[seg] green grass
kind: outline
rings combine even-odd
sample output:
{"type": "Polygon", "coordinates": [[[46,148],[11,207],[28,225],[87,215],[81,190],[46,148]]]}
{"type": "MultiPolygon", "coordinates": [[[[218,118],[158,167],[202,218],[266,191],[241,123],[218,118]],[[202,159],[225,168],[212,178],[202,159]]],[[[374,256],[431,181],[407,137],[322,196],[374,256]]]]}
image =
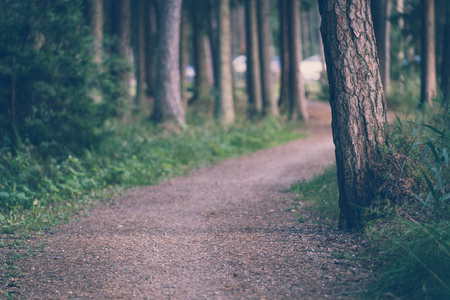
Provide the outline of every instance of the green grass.
{"type": "MultiPolygon", "coordinates": [[[[450,195],[450,170],[448,152],[450,148],[449,123],[449,113],[440,111],[438,104],[428,111],[422,111],[414,116],[409,116],[408,120],[399,119],[391,128],[390,142],[383,151],[381,159],[376,170],[377,181],[379,181],[378,200],[367,212],[375,218],[365,226],[363,233],[370,246],[364,258],[373,262],[375,269],[373,281],[365,296],[368,299],[450,299],[450,195]]],[[[291,191],[299,194],[300,202],[307,203],[306,207],[325,217],[336,221],[338,216],[338,191],[336,173],[334,167],[306,182],[301,182],[292,186],[291,191]]]]}
{"type": "Polygon", "coordinates": [[[338,198],[338,190],[336,172],[336,166],[334,165],[325,170],[322,174],[314,176],[312,180],[308,181],[302,181],[292,186],[291,187],[290,191],[300,195],[300,200],[313,205],[308,205],[308,208],[318,213],[322,216],[331,220],[337,221],[339,215],[338,198]]]}
{"type": "Polygon", "coordinates": [[[222,128],[209,119],[194,118],[192,124],[179,133],[170,132],[144,121],[132,124],[124,124],[120,122],[107,124],[105,141],[99,148],[85,152],[82,157],[70,156],[43,160],[37,156],[38,151],[30,146],[21,148],[17,156],[7,152],[0,152],[0,228],[3,233],[12,233],[25,230],[48,230],[51,226],[70,220],[73,215],[92,205],[112,198],[114,194],[124,188],[140,185],[154,185],[165,179],[186,174],[189,170],[211,164],[230,157],[234,157],[283,143],[302,136],[297,129],[299,124],[282,124],[274,118],[269,118],[259,121],[241,121],[229,128],[222,128]]]}

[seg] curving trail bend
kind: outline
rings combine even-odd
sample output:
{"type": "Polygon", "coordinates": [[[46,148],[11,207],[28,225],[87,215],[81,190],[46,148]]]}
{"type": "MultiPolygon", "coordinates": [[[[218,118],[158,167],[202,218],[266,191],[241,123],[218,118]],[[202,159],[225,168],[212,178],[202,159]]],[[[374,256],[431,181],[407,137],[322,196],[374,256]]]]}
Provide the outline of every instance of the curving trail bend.
{"type": "Polygon", "coordinates": [[[22,261],[22,272],[27,275],[16,280],[15,285],[17,297],[33,299],[335,299],[352,297],[356,291],[362,289],[370,274],[366,267],[345,258],[359,253],[362,243],[328,225],[322,225],[316,221],[299,223],[291,210],[294,195],[281,192],[297,180],[310,178],[334,162],[334,146],[332,142],[330,125],[331,119],[329,105],[310,101],[309,106],[312,119],[309,126],[309,137],[239,158],[228,160],[211,167],[193,171],[186,177],[176,178],[156,186],[135,188],[106,208],[95,209],[89,216],[51,232],[32,238],[30,244],[46,244],[44,252],[22,261]]]}

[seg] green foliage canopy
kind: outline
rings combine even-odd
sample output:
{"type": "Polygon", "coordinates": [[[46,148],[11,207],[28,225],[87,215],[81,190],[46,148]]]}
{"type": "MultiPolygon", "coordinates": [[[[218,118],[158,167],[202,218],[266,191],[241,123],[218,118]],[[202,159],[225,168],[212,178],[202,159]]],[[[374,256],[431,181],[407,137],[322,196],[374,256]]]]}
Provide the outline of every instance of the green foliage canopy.
{"type": "Polygon", "coordinates": [[[98,138],[96,129],[101,126],[105,115],[102,111],[102,106],[95,103],[89,95],[99,73],[91,58],[91,48],[92,38],[82,15],[82,0],[44,0],[40,1],[26,0],[19,1],[1,0],[0,19],[0,138],[3,148],[15,150],[21,142],[28,142],[40,148],[41,152],[50,155],[59,154],[66,150],[76,152],[83,148],[89,148],[98,138]]]}

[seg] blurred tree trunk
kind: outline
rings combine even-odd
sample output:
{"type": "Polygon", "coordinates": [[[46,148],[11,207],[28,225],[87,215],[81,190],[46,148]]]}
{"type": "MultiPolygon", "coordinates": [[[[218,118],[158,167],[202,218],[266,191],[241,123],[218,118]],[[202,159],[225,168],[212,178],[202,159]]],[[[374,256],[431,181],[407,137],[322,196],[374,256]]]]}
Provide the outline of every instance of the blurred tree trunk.
{"type": "Polygon", "coordinates": [[[386,108],[381,79],[377,59],[376,45],[370,9],[369,0],[347,0],[343,1],[325,0],[319,2],[322,19],[321,30],[324,44],[330,90],[330,102],[332,110],[332,121],[333,137],[335,145],[340,208],[339,229],[350,230],[361,228],[365,221],[364,208],[368,207],[375,199],[374,174],[374,164],[377,160],[382,149],[386,142],[386,108]]]}
{"type": "Polygon", "coordinates": [[[388,97],[390,90],[390,66],[391,62],[390,57],[390,43],[391,21],[390,21],[392,9],[392,0],[386,0],[385,5],[385,9],[384,32],[384,47],[382,55],[384,63],[381,67],[381,75],[385,96],[388,97]]]}
{"type": "Polygon", "coordinates": [[[447,5],[445,15],[445,21],[443,35],[444,33],[443,40],[443,54],[441,70],[441,85],[443,96],[443,103],[444,107],[449,107],[450,99],[450,5],[447,5]]]}
{"type": "MultiPolygon", "coordinates": [[[[125,61],[131,66],[133,62],[133,54],[131,46],[131,21],[130,0],[120,0],[116,1],[111,1],[112,17],[111,23],[113,34],[117,37],[118,41],[113,47],[115,52],[125,61]]],[[[116,96],[116,114],[119,116],[126,117],[126,113],[131,105],[130,83],[133,77],[130,67],[121,67],[117,74],[120,79],[121,85],[116,96]]]]}
{"type": "Polygon", "coordinates": [[[151,119],[157,122],[164,123],[173,123],[181,127],[185,125],[185,113],[181,99],[180,82],[179,53],[180,31],[182,0],[168,0],[161,2],[160,13],[161,18],[160,25],[160,31],[158,47],[158,69],[156,90],[156,94],[153,113],[151,119]]]}
{"type": "Polygon", "coordinates": [[[246,22],[247,56],[246,61],[247,71],[246,69],[248,99],[249,105],[249,115],[253,117],[256,116],[260,116],[262,111],[262,101],[260,75],[260,63],[258,47],[258,33],[256,7],[256,0],[246,0],[245,4],[246,22]]]}
{"type": "Polygon", "coordinates": [[[390,76],[390,33],[391,25],[390,21],[392,6],[392,0],[384,0],[384,2],[380,0],[375,1],[371,1],[371,5],[374,28],[375,35],[379,62],[380,66],[380,70],[384,91],[387,96],[389,94],[390,76]]]}
{"type": "Polygon", "coordinates": [[[434,0],[421,0],[422,10],[422,18],[421,61],[421,104],[423,105],[427,103],[432,105],[432,101],[437,95],[436,66],[435,41],[435,4],[434,0]]]}
{"type": "Polygon", "coordinates": [[[93,49],[94,58],[94,62],[100,64],[102,63],[103,52],[102,48],[103,40],[103,25],[104,21],[103,6],[103,0],[88,0],[89,20],[91,31],[95,39],[93,49]]]}
{"type": "MultiPolygon", "coordinates": [[[[118,25],[119,51],[123,58],[127,61],[131,63],[133,62],[133,54],[131,46],[131,19],[130,0],[119,0],[118,25]]],[[[122,98],[119,104],[119,115],[124,115],[124,112],[129,109],[130,103],[130,94],[131,82],[133,75],[131,70],[124,70],[120,76],[121,80],[124,85],[124,88],[122,98]]]]}
{"type": "Polygon", "coordinates": [[[237,9],[237,15],[238,23],[237,21],[238,26],[239,38],[239,54],[241,55],[245,55],[246,51],[246,45],[245,26],[245,16],[244,7],[240,4],[237,9]]]}
{"type": "Polygon", "coordinates": [[[218,61],[217,68],[218,66],[217,78],[218,94],[215,103],[215,116],[222,124],[227,125],[234,123],[235,116],[233,98],[232,62],[231,51],[231,23],[230,0],[218,0],[217,17],[218,15],[218,47],[217,51],[218,57],[218,61]]]}
{"type": "Polygon", "coordinates": [[[186,80],[185,71],[189,61],[189,54],[188,43],[190,30],[189,13],[189,7],[186,7],[185,2],[183,2],[181,21],[180,30],[180,84],[183,107],[187,110],[188,103],[186,87],[186,80]]]}
{"type": "Polygon", "coordinates": [[[193,27],[193,50],[194,66],[196,74],[195,75],[195,89],[193,98],[188,102],[193,103],[197,101],[204,103],[209,101],[211,97],[211,87],[208,81],[206,48],[207,44],[205,41],[206,40],[207,32],[208,18],[205,18],[205,15],[208,15],[209,11],[207,4],[204,0],[193,0],[191,3],[191,16],[193,27]]]}
{"type": "MultiPolygon", "coordinates": [[[[103,39],[104,19],[103,4],[103,0],[88,0],[87,3],[89,24],[90,24],[91,33],[94,39],[92,50],[93,58],[93,62],[97,64],[101,67],[103,60],[103,39]]],[[[101,102],[102,98],[100,89],[94,88],[91,92],[92,97],[96,103],[101,102]]]]}
{"type": "Polygon", "coordinates": [[[288,111],[290,99],[289,90],[290,59],[289,52],[289,24],[288,22],[289,18],[287,0],[279,0],[278,4],[279,10],[280,34],[279,33],[280,56],[281,69],[280,80],[280,94],[278,102],[280,109],[284,112],[288,111]]]}
{"type": "Polygon", "coordinates": [[[290,69],[289,78],[290,99],[289,119],[299,119],[308,120],[308,113],[304,87],[301,75],[300,64],[302,60],[301,34],[300,21],[300,0],[288,0],[289,5],[288,9],[289,15],[289,44],[290,69]]]}
{"type": "Polygon", "coordinates": [[[218,64],[219,66],[219,59],[218,46],[219,42],[218,31],[218,24],[219,14],[218,16],[219,5],[218,0],[215,0],[215,5],[212,5],[210,11],[208,15],[208,28],[209,28],[208,32],[210,43],[212,55],[213,73],[215,88],[217,90],[219,89],[218,84],[219,69],[218,64]]]}
{"type": "Polygon", "coordinates": [[[207,79],[210,90],[213,88],[215,83],[214,78],[213,53],[212,55],[212,44],[208,33],[205,37],[204,42],[205,51],[206,59],[206,67],[207,79]]]}
{"type": "Polygon", "coordinates": [[[279,114],[277,102],[273,92],[274,84],[273,75],[271,69],[271,61],[274,55],[272,32],[270,24],[270,17],[269,13],[270,9],[270,2],[267,0],[258,0],[259,47],[260,55],[261,75],[262,97],[263,111],[264,115],[271,115],[278,116],[279,114]]]}
{"type": "Polygon", "coordinates": [[[138,0],[138,21],[137,19],[138,25],[137,48],[137,87],[135,100],[134,107],[134,112],[137,112],[141,107],[145,100],[146,93],[145,89],[146,83],[146,44],[145,39],[146,35],[145,30],[145,18],[149,17],[146,13],[146,9],[145,0],[138,0]]]}
{"type": "Polygon", "coordinates": [[[145,3],[146,7],[145,9],[147,17],[145,19],[145,25],[146,29],[145,32],[146,36],[145,41],[145,49],[146,53],[145,57],[146,79],[146,85],[147,87],[146,92],[147,96],[152,97],[155,95],[156,70],[157,60],[157,50],[158,30],[158,26],[159,22],[157,19],[157,8],[155,2],[146,0],[145,3]]]}
{"type": "Polygon", "coordinates": [[[308,16],[307,12],[303,11],[300,11],[299,18],[300,22],[300,37],[302,48],[302,58],[310,56],[310,49],[309,30],[310,25],[308,22],[308,16]]]}

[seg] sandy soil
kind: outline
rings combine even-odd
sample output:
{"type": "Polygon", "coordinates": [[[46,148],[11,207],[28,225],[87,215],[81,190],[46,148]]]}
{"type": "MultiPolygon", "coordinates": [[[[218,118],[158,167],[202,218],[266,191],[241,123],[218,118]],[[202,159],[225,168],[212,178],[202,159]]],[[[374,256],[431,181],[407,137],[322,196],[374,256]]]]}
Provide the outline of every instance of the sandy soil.
{"type": "Polygon", "coordinates": [[[109,206],[93,210],[89,216],[40,236],[32,237],[29,242],[35,247],[43,242],[46,250],[21,261],[23,276],[12,279],[0,288],[14,292],[19,298],[38,299],[301,299],[337,299],[350,297],[363,288],[370,275],[362,260],[348,259],[359,253],[364,243],[313,218],[309,222],[299,223],[292,210],[294,195],[281,192],[297,180],[310,178],[334,162],[334,148],[331,136],[329,108],[327,104],[311,102],[309,106],[311,112],[310,137],[292,142],[285,145],[221,163],[211,167],[193,171],[188,176],[174,179],[157,186],[135,188],[109,206]]]}

